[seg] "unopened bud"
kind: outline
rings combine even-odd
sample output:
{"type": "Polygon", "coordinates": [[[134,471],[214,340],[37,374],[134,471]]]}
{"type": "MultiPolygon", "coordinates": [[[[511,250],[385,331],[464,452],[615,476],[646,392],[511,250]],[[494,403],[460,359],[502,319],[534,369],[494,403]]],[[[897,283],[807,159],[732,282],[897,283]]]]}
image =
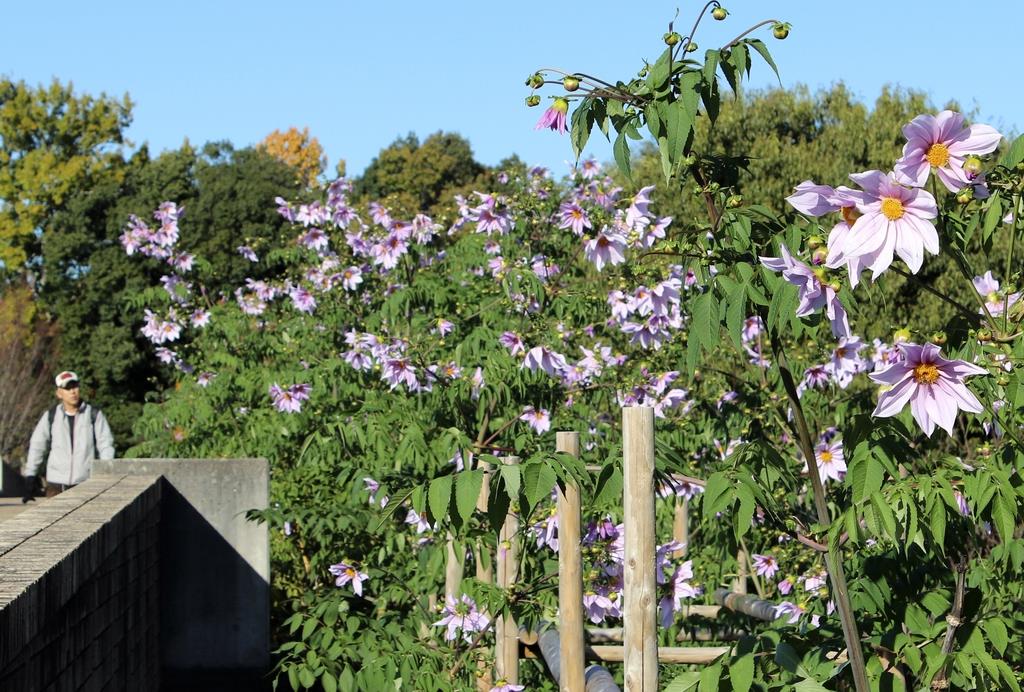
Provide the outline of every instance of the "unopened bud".
{"type": "Polygon", "coordinates": [[[940,346],[944,345],[947,341],[947,334],[943,331],[936,331],[931,335],[930,341],[934,344],[940,346]]]}
{"type": "Polygon", "coordinates": [[[979,341],[984,343],[990,341],[992,337],[990,330],[986,329],[981,329],[977,331],[977,338],[979,341]]]}
{"type": "Polygon", "coordinates": [[[528,107],[534,107],[540,104],[541,100],[539,95],[533,94],[525,98],[525,102],[528,107]]]}
{"type": "Polygon", "coordinates": [[[972,186],[967,186],[958,191],[955,198],[957,202],[962,205],[965,205],[971,202],[974,198],[974,191],[972,186]]]}
{"type": "Polygon", "coordinates": [[[893,339],[894,343],[908,342],[911,337],[911,331],[907,328],[902,328],[895,330],[893,335],[893,339]]]}
{"type": "Polygon", "coordinates": [[[562,83],[563,83],[563,87],[566,91],[571,92],[577,91],[580,85],[579,79],[575,77],[570,75],[563,78],[562,83]]]}
{"type": "Polygon", "coordinates": [[[537,89],[543,86],[545,80],[542,75],[538,72],[531,75],[526,81],[526,85],[533,89],[537,89]]]}
{"type": "Polygon", "coordinates": [[[975,179],[982,171],[982,161],[978,156],[970,155],[964,159],[963,169],[969,181],[975,179]]]}
{"type": "Polygon", "coordinates": [[[829,287],[834,291],[837,292],[842,289],[841,288],[841,284],[838,280],[834,280],[829,283],[829,287]]]}
{"type": "Polygon", "coordinates": [[[690,53],[695,52],[698,48],[698,43],[691,41],[686,44],[685,52],[690,53]]]}
{"type": "Polygon", "coordinates": [[[787,38],[789,34],[790,30],[790,25],[786,23],[776,23],[773,27],[773,35],[776,39],[783,40],[787,38]]]}
{"type": "Polygon", "coordinates": [[[712,10],[712,16],[715,20],[720,21],[724,20],[728,15],[728,11],[723,7],[719,6],[712,10]]]}
{"type": "Polygon", "coordinates": [[[814,235],[808,238],[807,245],[809,249],[814,250],[821,248],[824,244],[824,240],[820,237],[822,236],[814,235]]]}
{"type": "Polygon", "coordinates": [[[682,39],[682,38],[678,32],[668,32],[664,34],[663,39],[664,43],[669,46],[674,46],[678,44],[682,39]]]}
{"type": "Polygon", "coordinates": [[[812,265],[817,266],[823,265],[827,258],[827,249],[819,247],[812,252],[812,265]]]}
{"type": "Polygon", "coordinates": [[[743,199],[741,195],[732,195],[727,198],[726,203],[726,207],[731,208],[737,208],[743,205],[743,199]]]}
{"type": "Polygon", "coordinates": [[[1002,373],[998,376],[996,381],[998,385],[1003,386],[1008,386],[1010,383],[1010,377],[1006,373],[1002,373]]]}

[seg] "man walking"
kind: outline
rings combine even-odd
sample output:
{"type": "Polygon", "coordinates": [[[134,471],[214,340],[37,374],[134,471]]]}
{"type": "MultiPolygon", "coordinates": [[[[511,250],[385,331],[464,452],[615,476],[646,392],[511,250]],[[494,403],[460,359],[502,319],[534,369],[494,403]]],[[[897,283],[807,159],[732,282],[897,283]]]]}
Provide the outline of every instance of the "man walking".
{"type": "Polygon", "coordinates": [[[93,459],[113,459],[115,454],[112,432],[103,413],[81,399],[78,375],[70,371],[63,371],[55,377],[56,395],[61,403],[44,413],[32,434],[24,472],[27,490],[23,502],[32,501],[38,467],[47,459],[47,497],[52,497],[90,477],[93,459]]]}

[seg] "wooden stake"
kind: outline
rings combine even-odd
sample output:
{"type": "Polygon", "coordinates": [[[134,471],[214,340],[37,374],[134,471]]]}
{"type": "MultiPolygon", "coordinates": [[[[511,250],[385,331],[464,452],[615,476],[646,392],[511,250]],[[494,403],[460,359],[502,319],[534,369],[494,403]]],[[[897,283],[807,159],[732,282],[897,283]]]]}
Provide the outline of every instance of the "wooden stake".
{"type": "Polygon", "coordinates": [[[748,588],[747,579],[748,581],[747,554],[743,549],[739,549],[736,556],[737,566],[737,575],[733,582],[733,592],[741,594],[748,594],[748,588]]]}
{"type": "MultiPolygon", "coordinates": [[[[561,692],[583,692],[585,683],[584,672],[585,664],[582,595],[581,521],[580,495],[578,485],[567,482],[564,492],[558,489],[559,589],[559,621],[561,673],[559,684],[561,692]]],[[[579,434],[575,432],[557,432],[556,437],[556,450],[579,458],[579,434]]]]}
{"type": "Polygon", "coordinates": [[[458,599],[461,591],[461,583],[464,571],[464,554],[460,555],[456,548],[457,542],[452,534],[448,533],[447,537],[446,548],[445,589],[446,598],[450,598],[454,600],[458,599]]]}
{"type": "MultiPolygon", "coordinates": [[[[478,539],[474,549],[476,579],[484,583],[493,583],[493,563],[492,556],[486,548],[484,542],[487,539],[483,538],[478,539]]],[[[486,514],[489,500],[489,488],[492,471],[490,464],[482,462],[477,466],[484,471],[484,477],[477,503],[477,510],[486,514]]]]}
{"type": "Polygon", "coordinates": [[[688,511],[689,500],[686,498],[681,498],[677,497],[674,510],[673,535],[674,540],[682,544],[683,547],[673,553],[673,557],[677,559],[681,559],[686,557],[688,551],[689,535],[688,511]]]}
{"type": "MultiPolygon", "coordinates": [[[[518,684],[519,673],[518,628],[514,618],[498,615],[495,624],[496,645],[495,655],[498,678],[503,680],[508,684],[518,684]]],[[[497,585],[507,591],[515,583],[517,575],[518,553],[518,517],[510,506],[499,534],[496,561],[497,585]]],[[[506,464],[519,464],[519,457],[508,457],[502,460],[506,464]]]]}
{"type": "Polygon", "coordinates": [[[623,408],[624,498],[625,535],[624,540],[624,679],[626,692],[655,692],[658,688],[658,659],[656,611],[654,477],[654,411],[652,407],[635,406],[623,408]]]}

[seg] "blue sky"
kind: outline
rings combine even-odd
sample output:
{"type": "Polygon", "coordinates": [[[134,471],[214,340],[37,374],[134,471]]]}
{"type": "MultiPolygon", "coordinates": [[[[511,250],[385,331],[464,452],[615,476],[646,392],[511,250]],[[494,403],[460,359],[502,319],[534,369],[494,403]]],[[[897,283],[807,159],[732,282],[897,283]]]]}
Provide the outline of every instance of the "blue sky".
{"type": "MultiPolygon", "coordinates": [[[[306,126],[323,144],[332,169],[339,159],[347,160],[349,174],[359,174],[382,147],[412,131],[422,138],[441,129],[464,135],[480,161],[491,165],[511,154],[563,173],[572,154],[566,137],[532,130],[541,110],[524,107],[525,78],[537,67],[584,71],[611,81],[632,77],[645,59],[654,60],[662,48],[661,37],[679,7],[678,30],[685,35],[702,4],[691,2],[474,2],[321,1],[317,2],[218,1],[161,3],[120,1],[57,2],[15,3],[4,9],[4,35],[0,43],[0,74],[35,84],[57,79],[73,82],[77,92],[130,94],[136,105],[129,137],[136,145],[147,141],[154,152],[176,148],[187,138],[194,144],[225,138],[240,146],[256,143],[272,130],[306,126]]],[[[885,83],[925,90],[938,107],[953,98],[1004,133],[1024,130],[1024,98],[1018,86],[1022,62],[1014,47],[1024,18],[1024,2],[1009,0],[970,3],[948,0],[863,0],[856,4],[791,0],[733,0],[724,3],[731,13],[726,22],[704,21],[695,37],[701,49],[720,46],[758,20],[775,17],[793,23],[793,32],[785,42],[773,40],[768,27],[756,34],[770,45],[786,87],[802,83],[816,90],[843,80],[861,100],[872,102],[885,83]]],[[[771,70],[755,58],[752,86],[777,85],[771,70]]],[[[603,161],[611,158],[610,147],[598,136],[586,150],[603,161]]]]}

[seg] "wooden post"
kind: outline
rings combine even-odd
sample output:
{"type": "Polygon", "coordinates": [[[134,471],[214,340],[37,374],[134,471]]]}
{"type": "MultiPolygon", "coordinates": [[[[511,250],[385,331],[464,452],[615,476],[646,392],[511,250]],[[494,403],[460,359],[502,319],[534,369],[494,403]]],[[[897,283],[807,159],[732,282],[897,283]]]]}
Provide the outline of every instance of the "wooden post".
{"type": "Polygon", "coordinates": [[[748,587],[747,583],[749,574],[747,567],[747,555],[745,550],[739,549],[736,557],[737,565],[737,575],[733,582],[733,592],[741,594],[748,594],[748,587]]]}
{"type": "Polygon", "coordinates": [[[461,589],[460,587],[463,576],[465,559],[464,552],[461,556],[455,547],[459,544],[451,533],[447,533],[446,550],[445,587],[446,598],[457,600],[460,594],[461,589]]]}
{"type": "MultiPolygon", "coordinates": [[[[585,683],[584,638],[582,596],[581,516],[579,487],[567,482],[564,492],[559,488],[557,502],[558,514],[559,562],[559,622],[561,673],[558,686],[562,692],[583,692],[585,683]]],[[[556,450],[579,458],[579,434],[575,432],[557,432],[556,437],[556,450]]]]}
{"type": "MultiPolygon", "coordinates": [[[[518,684],[519,673],[518,628],[514,618],[498,615],[495,624],[495,634],[496,642],[495,655],[498,678],[503,680],[508,684],[518,684]]],[[[516,582],[518,557],[518,517],[510,506],[499,534],[496,561],[497,585],[506,591],[516,582]]],[[[507,464],[519,464],[519,457],[508,457],[502,460],[507,464]]]]}
{"type": "Polygon", "coordinates": [[[623,408],[624,500],[624,679],[626,692],[655,692],[658,688],[658,659],[656,610],[654,476],[654,411],[652,407],[635,406],[623,408]]]}
{"type": "Polygon", "coordinates": [[[674,540],[682,544],[682,548],[673,552],[673,556],[677,559],[681,559],[686,557],[688,551],[689,535],[688,512],[689,499],[677,497],[674,509],[673,536],[674,540]]]}

